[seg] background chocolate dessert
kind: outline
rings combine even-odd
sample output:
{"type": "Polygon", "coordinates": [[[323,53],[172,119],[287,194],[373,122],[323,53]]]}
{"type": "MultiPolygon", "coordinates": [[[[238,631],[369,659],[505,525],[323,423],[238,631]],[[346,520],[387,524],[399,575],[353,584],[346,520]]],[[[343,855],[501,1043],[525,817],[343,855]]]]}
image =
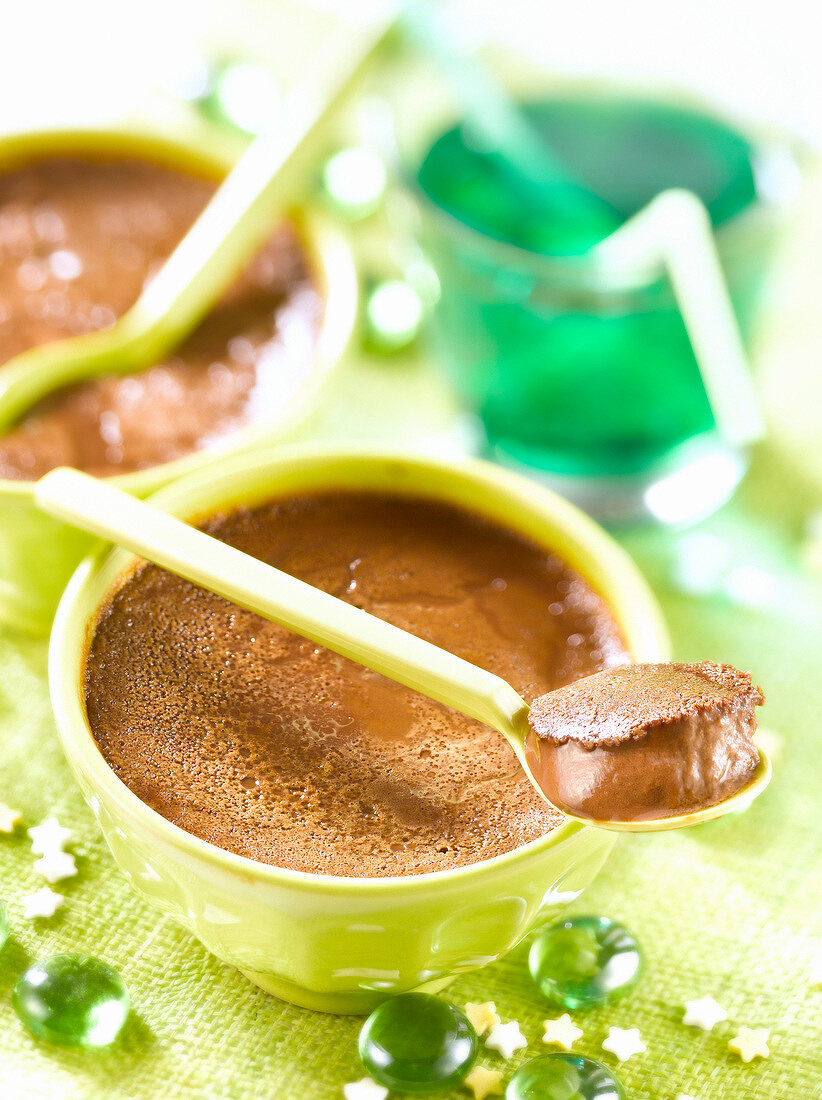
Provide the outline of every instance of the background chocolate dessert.
{"type": "MultiPolygon", "coordinates": [[[[145,564],[115,592],[96,629],[86,664],[86,703],[91,729],[108,763],[135,794],[171,821],[205,840],[257,860],[303,871],[369,877],[445,870],[497,855],[535,839],[564,820],[535,793],[502,735],[153,566],[145,564]]],[[[551,554],[516,535],[454,508],[417,499],[343,493],[286,500],[211,521],[208,532],[251,554],[502,676],[528,699],[629,658],[609,609],[582,579],[551,554]]]]}
{"type": "MultiPolygon", "coordinates": [[[[217,307],[168,360],[140,373],[102,378],[69,387],[46,399],[0,440],[0,478],[32,480],[58,465],[72,465],[98,475],[124,473],[160,464],[212,444],[251,421],[272,417],[310,368],[322,306],[294,228],[282,224],[217,307]]],[[[30,164],[0,177],[0,363],[35,345],[107,328],[135,302],[143,286],[179,242],[213,193],[215,184],[174,169],[135,159],[100,160],[57,157],[30,164]]]]}

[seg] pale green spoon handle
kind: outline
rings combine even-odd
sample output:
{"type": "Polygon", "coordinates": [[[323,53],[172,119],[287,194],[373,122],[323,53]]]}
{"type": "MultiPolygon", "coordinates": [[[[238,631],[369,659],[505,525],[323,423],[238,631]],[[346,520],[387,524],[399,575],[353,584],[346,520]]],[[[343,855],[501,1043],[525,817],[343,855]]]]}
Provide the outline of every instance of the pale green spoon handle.
{"type": "Polygon", "coordinates": [[[388,32],[394,19],[388,18],[372,29],[354,53],[342,51],[337,41],[318,53],[306,75],[276,113],[276,127],[255,139],[131,310],[138,329],[150,329],[161,352],[178,343],[212,307],[269,235],[273,218],[293,192],[312,150],[310,139],[348,91],[388,32]]]}
{"type": "Polygon", "coordinates": [[[115,543],[200,586],[446,705],[497,729],[509,739],[520,757],[529,707],[506,681],[436,646],[258,560],[125,493],[76,470],[61,468],[46,474],[35,487],[36,503],[45,511],[73,525],[115,543]]]}

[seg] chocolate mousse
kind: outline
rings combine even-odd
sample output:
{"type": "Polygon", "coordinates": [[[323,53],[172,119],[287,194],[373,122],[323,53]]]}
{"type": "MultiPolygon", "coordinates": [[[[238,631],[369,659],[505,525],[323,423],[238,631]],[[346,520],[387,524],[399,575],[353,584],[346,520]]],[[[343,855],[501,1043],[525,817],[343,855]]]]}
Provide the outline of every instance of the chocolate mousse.
{"type": "Polygon", "coordinates": [[[670,817],[712,806],[734,794],[751,780],[760,758],[752,739],[756,726],[755,707],[765,702],[761,690],[752,683],[751,675],[725,664],[705,663],[637,664],[611,668],[541,696],[531,706],[526,752],[529,766],[552,804],[572,814],[598,821],[638,821],[670,817]]]}
{"type": "MultiPolygon", "coordinates": [[[[293,226],[280,226],[220,303],[173,356],[143,372],[101,378],[68,387],[46,398],[0,439],[0,478],[32,480],[59,465],[71,465],[103,477],[147,468],[214,445],[250,422],[273,419],[311,368],[322,304],[293,226]]],[[[143,160],[49,157],[0,175],[0,364],[30,347],[107,328],[136,301],[143,286],[183,236],[216,189],[212,181],[143,160]]]]}
{"type": "MultiPolygon", "coordinates": [[[[301,871],[366,878],[447,870],[504,853],[550,832],[565,819],[535,793],[503,735],[150,564],[142,564],[113,592],[96,625],[86,662],[85,698],[90,728],[105,759],[132,792],[164,817],[196,836],[244,857],[301,871]]],[[[502,676],[528,700],[630,657],[608,606],[580,576],[544,548],[468,512],[427,500],[359,491],[283,499],[213,519],[205,527],[213,536],[502,676]]]]}

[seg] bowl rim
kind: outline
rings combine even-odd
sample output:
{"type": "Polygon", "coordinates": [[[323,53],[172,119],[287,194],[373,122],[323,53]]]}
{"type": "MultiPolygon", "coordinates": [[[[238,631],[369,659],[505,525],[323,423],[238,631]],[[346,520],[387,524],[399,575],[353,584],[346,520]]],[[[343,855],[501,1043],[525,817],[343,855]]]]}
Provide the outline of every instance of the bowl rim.
{"type": "MultiPolygon", "coordinates": [[[[322,299],[322,312],[316,335],[313,362],[296,394],[286,401],[285,411],[273,425],[262,423],[239,428],[211,449],[195,451],[168,462],[102,479],[124,490],[143,496],[166,483],[200,469],[211,461],[288,435],[310,412],[319,393],[342,358],[356,330],[359,300],[359,282],[353,255],[344,231],[322,212],[310,206],[297,205],[288,209],[285,216],[293,225],[322,299]]],[[[238,156],[238,142],[218,133],[174,133],[142,126],[46,129],[0,135],[0,174],[39,157],[80,153],[88,157],[139,158],[219,181],[230,171],[238,156]]],[[[0,496],[18,498],[31,498],[36,480],[0,479],[0,496]]]]}
{"type": "MultiPolygon", "coordinates": [[[[152,497],[153,502],[192,521],[225,508],[271,499],[296,491],[301,480],[307,480],[302,492],[344,487],[358,471],[374,489],[374,479],[409,478],[408,485],[390,484],[389,491],[446,500],[505,524],[501,514],[515,511],[523,523],[506,523],[566,560],[608,602],[635,660],[663,660],[670,650],[667,631],[653,593],[629,555],[596,523],[558,495],[514,473],[478,459],[446,460],[397,449],[319,445],[295,445],[230,456],[170,485],[152,497]],[[279,477],[286,483],[264,488],[279,477]],[[288,479],[297,479],[289,491],[288,479]],[[198,500],[211,502],[199,508],[198,500]]],[[[568,821],[540,838],[502,854],[461,867],[413,875],[367,878],[328,875],[277,867],[224,850],[185,831],[146,805],[115,775],[94,741],[85,711],[82,682],[86,655],[103,599],[135,563],[137,556],[103,543],[75,571],[58,607],[49,648],[49,679],[51,698],[60,739],[72,769],[121,814],[181,860],[190,856],[224,872],[260,883],[317,893],[380,897],[409,893],[427,886],[462,886],[489,873],[508,870],[591,827],[568,821]]]]}

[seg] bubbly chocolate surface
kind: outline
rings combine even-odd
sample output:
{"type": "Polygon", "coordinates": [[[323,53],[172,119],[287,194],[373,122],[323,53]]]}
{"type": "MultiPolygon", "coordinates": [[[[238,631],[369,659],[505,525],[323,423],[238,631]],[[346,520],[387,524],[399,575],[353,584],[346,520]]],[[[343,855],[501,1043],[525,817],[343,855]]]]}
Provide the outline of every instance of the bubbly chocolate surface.
{"type": "MultiPolygon", "coordinates": [[[[170,359],[143,372],[92,380],[51,394],[0,440],[0,478],[32,480],[58,465],[72,465],[102,477],[147,468],[214,444],[251,421],[273,417],[310,368],[322,306],[293,227],[281,225],[220,303],[170,359]]],[[[108,327],[135,302],[143,286],[179,242],[213,193],[215,184],[174,169],[134,159],[99,160],[59,157],[34,162],[0,177],[0,364],[27,348],[108,327]]]]}
{"type": "Polygon", "coordinates": [[[752,739],[756,726],[755,707],[765,702],[761,689],[752,683],[751,675],[728,665],[708,661],[696,663],[632,664],[598,673],[536,699],[530,710],[527,759],[550,800],[569,812],[599,820],[628,821],[667,817],[711,806],[735,793],[751,779],[760,758],[752,739]]]}
{"type": "MultiPolygon", "coordinates": [[[[86,702],[91,729],[107,762],[134,793],[169,820],[205,840],[261,862],[312,872],[367,877],[445,870],[497,855],[544,835],[563,820],[535,794],[505,739],[494,731],[150,565],[143,565],[114,593],[97,626],[86,664],[86,702]]],[[[579,576],[543,549],[476,516],[422,499],[345,492],[289,499],[212,520],[206,528],[219,538],[505,677],[527,700],[629,657],[607,606],[579,576]]]]}

